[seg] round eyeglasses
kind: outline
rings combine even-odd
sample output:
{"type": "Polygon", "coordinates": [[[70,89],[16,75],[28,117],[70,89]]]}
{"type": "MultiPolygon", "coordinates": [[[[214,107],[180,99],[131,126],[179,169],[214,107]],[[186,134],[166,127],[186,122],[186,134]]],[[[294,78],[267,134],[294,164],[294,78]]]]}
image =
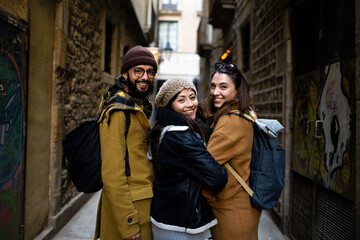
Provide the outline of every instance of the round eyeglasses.
{"type": "Polygon", "coordinates": [[[151,79],[155,77],[156,75],[156,73],[154,69],[149,69],[145,71],[143,68],[135,68],[134,71],[134,75],[139,78],[142,77],[143,77],[143,76],[145,72],[147,73],[147,77],[151,79]]]}
{"type": "Polygon", "coordinates": [[[218,62],[220,63],[216,63],[213,68],[215,71],[219,71],[223,70],[228,71],[235,71],[233,70],[237,69],[237,65],[234,63],[229,63],[231,62],[226,63],[218,62]]]}

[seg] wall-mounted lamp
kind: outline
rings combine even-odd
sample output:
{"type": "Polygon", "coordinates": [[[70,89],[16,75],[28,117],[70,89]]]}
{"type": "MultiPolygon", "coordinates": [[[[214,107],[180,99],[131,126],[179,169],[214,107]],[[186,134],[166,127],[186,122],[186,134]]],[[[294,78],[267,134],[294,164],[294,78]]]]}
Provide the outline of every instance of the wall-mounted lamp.
{"type": "Polygon", "coordinates": [[[221,57],[221,60],[225,60],[231,52],[233,47],[234,46],[231,46],[226,50],[227,51],[223,53],[221,57]]]}
{"type": "Polygon", "coordinates": [[[169,42],[168,41],[165,47],[166,48],[161,49],[160,52],[161,56],[160,57],[160,63],[164,61],[164,57],[168,60],[170,59],[173,51],[169,42]]]}

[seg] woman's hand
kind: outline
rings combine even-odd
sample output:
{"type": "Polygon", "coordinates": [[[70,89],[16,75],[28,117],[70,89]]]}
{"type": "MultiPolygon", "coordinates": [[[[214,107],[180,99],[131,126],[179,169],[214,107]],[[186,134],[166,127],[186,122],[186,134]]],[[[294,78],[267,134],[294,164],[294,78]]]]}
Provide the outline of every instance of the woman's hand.
{"type": "Polygon", "coordinates": [[[126,239],[127,240],[141,240],[141,236],[140,232],[126,239]]]}

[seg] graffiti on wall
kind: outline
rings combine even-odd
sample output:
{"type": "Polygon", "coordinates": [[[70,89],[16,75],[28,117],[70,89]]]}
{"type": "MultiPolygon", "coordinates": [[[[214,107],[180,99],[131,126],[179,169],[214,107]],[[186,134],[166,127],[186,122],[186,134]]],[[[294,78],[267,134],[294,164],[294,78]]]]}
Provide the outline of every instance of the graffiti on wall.
{"type": "MultiPolygon", "coordinates": [[[[344,160],[349,160],[349,155],[347,151],[351,133],[350,131],[351,111],[348,98],[349,94],[349,91],[346,76],[342,75],[339,62],[326,67],[325,70],[326,73],[325,82],[320,98],[318,110],[318,115],[323,124],[323,130],[325,142],[324,143],[324,162],[326,170],[325,186],[329,188],[334,174],[337,169],[344,167],[344,160]]],[[[348,179],[350,177],[346,176],[344,177],[348,179]]]]}
{"type": "Polygon", "coordinates": [[[343,193],[350,189],[350,171],[351,167],[349,149],[351,134],[350,128],[351,124],[351,111],[349,98],[350,94],[350,79],[354,68],[342,68],[342,63],[336,63],[324,67],[324,75],[316,71],[297,77],[297,82],[294,125],[294,149],[295,153],[293,165],[293,169],[303,175],[338,193],[343,193]]]}
{"type": "Polygon", "coordinates": [[[3,51],[0,51],[0,113],[1,111],[0,120],[0,159],[3,161],[0,161],[0,189],[6,188],[9,181],[15,178],[19,171],[18,171],[21,166],[23,143],[23,113],[22,92],[20,82],[20,75],[16,64],[13,58],[8,54],[3,51]]]}
{"type": "Polygon", "coordinates": [[[7,192],[2,192],[4,193],[0,193],[0,239],[18,239],[17,234],[19,233],[17,233],[19,226],[18,216],[16,204],[12,194],[11,194],[7,192]]]}
{"type": "Polygon", "coordinates": [[[320,145],[322,144],[321,139],[317,139],[312,137],[314,131],[313,124],[317,117],[317,106],[318,92],[317,87],[320,76],[318,72],[313,72],[300,77],[297,81],[297,86],[301,86],[297,90],[295,109],[294,134],[294,148],[296,152],[295,157],[295,169],[304,176],[314,176],[319,171],[320,165],[318,160],[322,158],[322,154],[320,150],[320,145]]]}
{"type": "Polygon", "coordinates": [[[24,84],[23,80],[26,75],[26,52],[25,48],[26,44],[26,26],[15,19],[4,15],[0,14],[0,160],[0,239],[19,239],[19,227],[22,222],[23,204],[23,179],[25,126],[24,101],[24,84]]]}
{"type": "Polygon", "coordinates": [[[20,75],[16,63],[10,54],[0,51],[0,136],[0,208],[0,235],[6,238],[3,239],[18,239],[18,221],[17,206],[14,199],[15,195],[14,195],[5,189],[16,189],[14,184],[22,168],[23,138],[23,112],[22,91],[20,81],[20,75]]]}

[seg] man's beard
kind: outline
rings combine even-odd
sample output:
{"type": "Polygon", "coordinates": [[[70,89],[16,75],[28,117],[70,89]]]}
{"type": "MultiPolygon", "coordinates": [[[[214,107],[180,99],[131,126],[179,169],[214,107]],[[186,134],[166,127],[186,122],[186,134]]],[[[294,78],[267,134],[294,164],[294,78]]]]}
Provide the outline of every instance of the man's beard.
{"type": "Polygon", "coordinates": [[[140,80],[136,80],[135,83],[132,82],[128,76],[127,81],[129,91],[130,89],[129,94],[133,97],[140,98],[144,98],[151,94],[153,90],[153,82],[151,81],[145,81],[148,83],[148,87],[146,91],[139,91],[141,90],[137,89],[136,84],[139,82],[143,82],[140,80]]]}

